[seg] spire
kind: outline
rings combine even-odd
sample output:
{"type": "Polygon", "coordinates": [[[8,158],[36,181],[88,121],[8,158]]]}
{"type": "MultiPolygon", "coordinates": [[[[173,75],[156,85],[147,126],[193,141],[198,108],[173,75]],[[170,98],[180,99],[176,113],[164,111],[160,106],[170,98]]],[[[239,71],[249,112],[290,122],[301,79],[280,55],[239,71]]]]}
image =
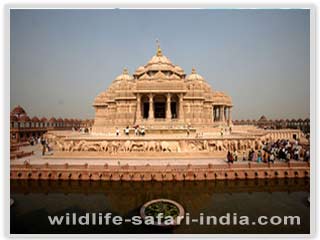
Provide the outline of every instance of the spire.
{"type": "Polygon", "coordinates": [[[160,44],[158,39],[156,39],[157,49],[157,56],[162,56],[162,51],[160,47],[160,44]]]}

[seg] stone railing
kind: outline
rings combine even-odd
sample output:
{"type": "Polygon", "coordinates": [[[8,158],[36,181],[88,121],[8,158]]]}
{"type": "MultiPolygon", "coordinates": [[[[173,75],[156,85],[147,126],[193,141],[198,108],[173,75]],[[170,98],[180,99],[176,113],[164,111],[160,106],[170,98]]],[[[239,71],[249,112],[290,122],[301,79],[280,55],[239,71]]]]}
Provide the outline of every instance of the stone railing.
{"type": "Polygon", "coordinates": [[[118,166],[109,166],[107,163],[103,166],[91,165],[87,163],[83,164],[28,164],[11,164],[10,175],[11,179],[55,180],[94,180],[117,181],[168,181],[199,180],[225,180],[248,179],[262,179],[285,178],[302,178],[309,177],[310,171],[310,165],[306,162],[295,162],[270,164],[249,162],[249,163],[226,164],[212,165],[214,164],[202,165],[188,165],[184,166],[180,165],[152,166],[148,164],[141,166],[132,166],[128,165],[118,166]]]}

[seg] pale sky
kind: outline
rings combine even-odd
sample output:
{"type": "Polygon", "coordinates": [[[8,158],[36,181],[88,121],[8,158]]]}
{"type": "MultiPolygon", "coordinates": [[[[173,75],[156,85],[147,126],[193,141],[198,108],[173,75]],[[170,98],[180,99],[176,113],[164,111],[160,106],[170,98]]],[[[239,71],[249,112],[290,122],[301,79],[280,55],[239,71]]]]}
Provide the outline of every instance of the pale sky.
{"type": "Polygon", "coordinates": [[[96,95],[105,90],[125,66],[131,75],[137,67],[147,63],[156,52],[156,39],[160,39],[160,44],[164,54],[174,63],[183,68],[188,75],[193,67],[209,82],[214,89],[228,93],[233,99],[233,119],[257,119],[263,114],[272,119],[301,118],[309,117],[310,79],[310,33],[309,10],[212,10],[11,10],[11,49],[10,76],[11,109],[19,104],[28,112],[29,116],[73,118],[94,118],[94,110],[92,104],[96,95]]]}

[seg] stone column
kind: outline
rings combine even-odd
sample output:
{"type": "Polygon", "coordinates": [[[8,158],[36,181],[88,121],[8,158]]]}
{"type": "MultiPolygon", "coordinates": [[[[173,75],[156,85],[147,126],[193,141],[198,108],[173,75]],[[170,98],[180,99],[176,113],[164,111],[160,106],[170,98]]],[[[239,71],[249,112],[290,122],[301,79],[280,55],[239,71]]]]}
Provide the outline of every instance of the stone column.
{"type": "Polygon", "coordinates": [[[217,122],[218,118],[217,120],[217,108],[218,107],[214,106],[214,122],[217,122]]]}
{"type": "Polygon", "coordinates": [[[228,126],[231,126],[232,124],[231,111],[231,107],[228,107],[228,126]]]}
{"type": "Polygon", "coordinates": [[[171,113],[171,95],[169,92],[167,95],[167,103],[166,114],[166,118],[167,120],[171,120],[171,116],[172,118],[171,113]]]}
{"type": "Polygon", "coordinates": [[[220,121],[223,122],[224,122],[224,106],[220,106],[220,121]]]}
{"type": "Polygon", "coordinates": [[[219,121],[218,116],[218,110],[217,106],[214,106],[214,121],[217,122],[219,121]]]}
{"type": "Polygon", "coordinates": [[[141,98],[140,94],[137,94],[137,108],[136,112],[137,116],[136,114],[136,119],[137,121],[141,121],[142,114],[141,113],[141,98]]]}
{"type": "Polygon", "coordinates": [[[183,101],[183,94],[180,94],[179,97],[179,119],[183,121],[184,119],[184,113],[183,104],[184,106],[183,101]]]}
{"type": "Polygon", "coordinates": [[[148,118],[149,120],[153,120],[154,118],[154,109],[153,98],[153,94],[149,94],[149,114],[148,118]]]}

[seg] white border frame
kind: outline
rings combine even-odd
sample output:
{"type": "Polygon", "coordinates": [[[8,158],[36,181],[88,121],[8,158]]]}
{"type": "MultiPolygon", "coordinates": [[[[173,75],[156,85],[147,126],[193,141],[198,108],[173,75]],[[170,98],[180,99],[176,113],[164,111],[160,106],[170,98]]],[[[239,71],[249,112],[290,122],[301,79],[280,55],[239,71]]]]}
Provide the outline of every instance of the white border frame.
{"type": "Polygon", "coordinates": [[[29,4],[6,4],[3,10],[4,13],[3,30],[4,41],[2,45],[4,48],[4,67],[3,96],[2,112],[5,117],[2,122],[2,126],[6,137],[0,140],[0,148],[1,146],[4,154],[3,163],[4,161],[4,176],[6,179],[3,183],[3,189],[5,190],[4,199],[5,216],[10,218],[10,205],[8,196],[10,196],[10,160],[9,144],[10,125],[8,117],[10,113],[10,75],[10,9],[92,9],[101,8],[108,9],[112,8],[133,9],[151,9],[155,8],[170,9],[182,8],[183,9],[206,9],[210,8],[219,9],[251,9],[257,8],[261,9],[298,8],[310,9],[310,134],[310,148],[311,152],[310,173],[310,234],[215,234],[148,234],[144,235],[138,234],[37,234],[10,234],[10,221],[5,220],[5,235],[12,237],[93,237],[124,238],[194,238],[215,237],[213,238],[224,237],[222,238],[231,237],[247,238],[262,237],[291,237],[289,238],[301,237],[305,238],[315,236],[315,222],[316,218],[315,211],[315,199],[316,195],[315,188],[316,178],[315,174],[316,170],[316,166],[315,162],[316,156],[316,83],[316,70],[315,66],[316,62],[316,43],[315,6],[308,4],[251,4],[245,3],[241,4],[237,3],[230,4],[230,0],[227,4],[217,3],[219,4],[210,4],[209,1],[203,1],[198,3],[187,1],[183,4],[166,2],[161,4],[149,4],[147,3],[133,4],[128,1],[119,1],[119,4],[113,3],[89,3],[79,0],[77,4],[71,3],[63,4],[64,0],[56,0],[57,4],[44,4],[40,1],[29,4]]]}

